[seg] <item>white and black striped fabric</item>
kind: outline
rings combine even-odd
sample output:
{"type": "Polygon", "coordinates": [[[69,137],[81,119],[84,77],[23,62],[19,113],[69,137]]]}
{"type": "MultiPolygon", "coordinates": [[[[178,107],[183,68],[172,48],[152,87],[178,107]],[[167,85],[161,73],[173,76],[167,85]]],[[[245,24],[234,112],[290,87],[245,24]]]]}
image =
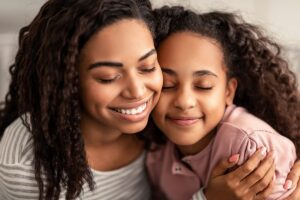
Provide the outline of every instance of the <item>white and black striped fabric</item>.
{"type": "MultiPolygon", "coordinates": [[[[23,124],[21,119],[19,118],[10,125],[6,130],[0,142],[0,200],[32,200],[38,198],[38,187],[35,179],[34,170],[32,148],[32,142],[31,135],[23,124]]],[[[90,191],[87,184],[84,184],[80,197],[77,199],[92,200],[145,200],[150,199],[150,188],[144,166],[145,152],[139,158],[130,164],[117,170],[107,172],[103,172],[92,170],[92,171],[96,185],[94,190],[90,191]]],[[[63,189],[59,199],[65,199],[65,192],[63,189]]]]}

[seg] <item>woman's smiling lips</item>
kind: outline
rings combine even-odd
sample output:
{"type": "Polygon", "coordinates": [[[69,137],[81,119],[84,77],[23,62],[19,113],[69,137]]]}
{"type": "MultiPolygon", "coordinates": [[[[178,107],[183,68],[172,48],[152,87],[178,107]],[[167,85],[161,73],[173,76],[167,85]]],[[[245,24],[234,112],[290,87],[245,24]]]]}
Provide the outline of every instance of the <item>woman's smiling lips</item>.
{"type": "Polygon", "coordinates": [[[149,116],[151,108],[152,108],[151,104],[153,96],[152,94],[151,97],[148,97],[147,100],[145,100],[128,105],[130,106],[115,108],[111,108],[111,109],[115,115],[116,114],[118,117],[122,117],[121,118],[131,122],[137,122],[141,121],[147,117],[149,116]]]}
{"type": "Polygon", "coordinates": [[[186,117],[176,116],[167,116],[166,119],[171,121],[173,123],[180,126],[190,126],[196,123],[200,120],[204,118],[202,117],[188,117],[184,116],[186,117]]]}

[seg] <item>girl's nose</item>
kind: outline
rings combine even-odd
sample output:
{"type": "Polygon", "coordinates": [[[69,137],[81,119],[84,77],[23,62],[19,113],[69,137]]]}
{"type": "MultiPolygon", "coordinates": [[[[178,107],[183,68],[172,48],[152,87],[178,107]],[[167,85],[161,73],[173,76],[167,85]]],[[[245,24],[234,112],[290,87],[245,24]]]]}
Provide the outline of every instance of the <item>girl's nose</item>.
{"type": "Polygon", "coordinates": [[[186,110],[194,108],[196,106],[196,102],[197,102],[192,90],[190,89],[184,88],[180,90],[179,91],[176,96],[174,102],[174,106],[178,109],[182,110],[186,110]]]}

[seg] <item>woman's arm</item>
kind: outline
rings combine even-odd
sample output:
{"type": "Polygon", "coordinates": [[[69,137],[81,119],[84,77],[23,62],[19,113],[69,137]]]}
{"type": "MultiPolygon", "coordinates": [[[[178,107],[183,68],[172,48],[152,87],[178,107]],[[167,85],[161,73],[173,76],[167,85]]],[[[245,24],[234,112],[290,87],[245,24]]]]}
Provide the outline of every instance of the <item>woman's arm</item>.
{"type": "MultiPolygon", "coordinates": [[[[220,198],[225,200],[228,199],[232,200],[236,199],[241,200],[253,200],[266,199],[272,191],[273,187],[273,179],[275,167],[272,157],[272,154],[268,154],[265,160],[258,150],[247,162],[235,170],[225,175],[224,174],[227,170],[234,166],[238,162],[237,155],[232,156],[229,160],[224,160],[217,166],[215,168],[208,186],[205,191],[205,195],[208,200],[220,199],[220,198]]],[[[286,189],[292,188],[296,186],[296,188],[291,195],[284,200],[300,200],[300,159],[294,165],[287,177],[286,182],[283,186],[286,189]]],[[[194,200],[203,200],[206,198],[198,198],[202,196],[195,194],[194,200]]]]}
{"type": "Polygon", "coordinates": [[[287,189],[292,188],[296,185],[296,188],[290,196],[283,200],[299,200],[300,198],[300,179],[299,181],[300,173],[300,160],[299,160],[297,161],[296,161],[292,169],[287,178],[287,180],[284,186],[286,190],[287,189]]]}
{"type": "MultiPolygon", "coordinates": [[[[265,150],[261,150],[256,151],[254,155],[250,157],[248,161],[241,166],[235,170],[229,173],[225,174],[227,170],[234,166],[238,162],[239,156],[237,155],[232,156],[230,159],[223,160],[219,165],[215,167],[212,173],[210,181],[208,185],[204,191],[207,200],[213,200],[218,199],[227,200],[245,200],[252,200],[265,199],[272,192],[272,188],[273,178],[275,172],[275,168],[273,154],[272,152],[266,156],[265,150]]],[[[194,200],[199,199],[205,199],[204,195],[199,195],[202,191],[201,189],[199,193],[194,195],[193,198],[194,200]]]]}

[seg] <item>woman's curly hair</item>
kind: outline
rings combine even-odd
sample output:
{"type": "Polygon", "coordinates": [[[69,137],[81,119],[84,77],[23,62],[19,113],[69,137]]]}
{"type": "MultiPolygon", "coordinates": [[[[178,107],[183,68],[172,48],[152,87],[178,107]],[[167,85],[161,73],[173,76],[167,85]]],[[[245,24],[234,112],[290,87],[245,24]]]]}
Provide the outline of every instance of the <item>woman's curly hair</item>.
{"type": "Polygon", "coordinates": [[[87,163],[83,140],[79,126],[81,114],[78,74],[76,67],[80,50],[86,42],[96,31],[119,20],[129,18],[142,20],[146,23],[153,34],[154,32],[154,21],[150,2],[146,0],[48,0],[31,23],[20,30],[19,39],[19,47],[14,63],[10,68],[10,73],[12,78],[5,101],[1,103],[0,112],[0,140],[7,126],[17,118],[23,116],[28,116],[22,118],[24,124],[32,134],[33,141],[35,176],[40,190],[39,199],[58,199],[63,186],[66,190],[66,199],[73,199],[79,196],[85,181],[92,191],[94,184],[92,174],[87,163]]]}
{"type": "Polygon", "coordinates": [[[297,147],[297,154],[300,158],[300,131],[300,101],[296,75],[290,69],[287,63],[282,57],[279,45],[263,34],[259,27],[253,25],[245,22],[241,17],[233,13],[216,11],[200,14],[187,10],[182,7],[168,7],[166,6],[154,11],[155,16],[158,20],[156,26],[156,46],[158,47],[161,42],[169,36],[177,32],[191,32],[199,34],[212,39],[219,43],[223,51],[225,64],[228,69],[228,78],[235,77],[238,81],[238,86],[234,100],[234,104],[245,107],[251,113],[270,124],[273,128],[283,135],[291,139],[297,147]]]}

